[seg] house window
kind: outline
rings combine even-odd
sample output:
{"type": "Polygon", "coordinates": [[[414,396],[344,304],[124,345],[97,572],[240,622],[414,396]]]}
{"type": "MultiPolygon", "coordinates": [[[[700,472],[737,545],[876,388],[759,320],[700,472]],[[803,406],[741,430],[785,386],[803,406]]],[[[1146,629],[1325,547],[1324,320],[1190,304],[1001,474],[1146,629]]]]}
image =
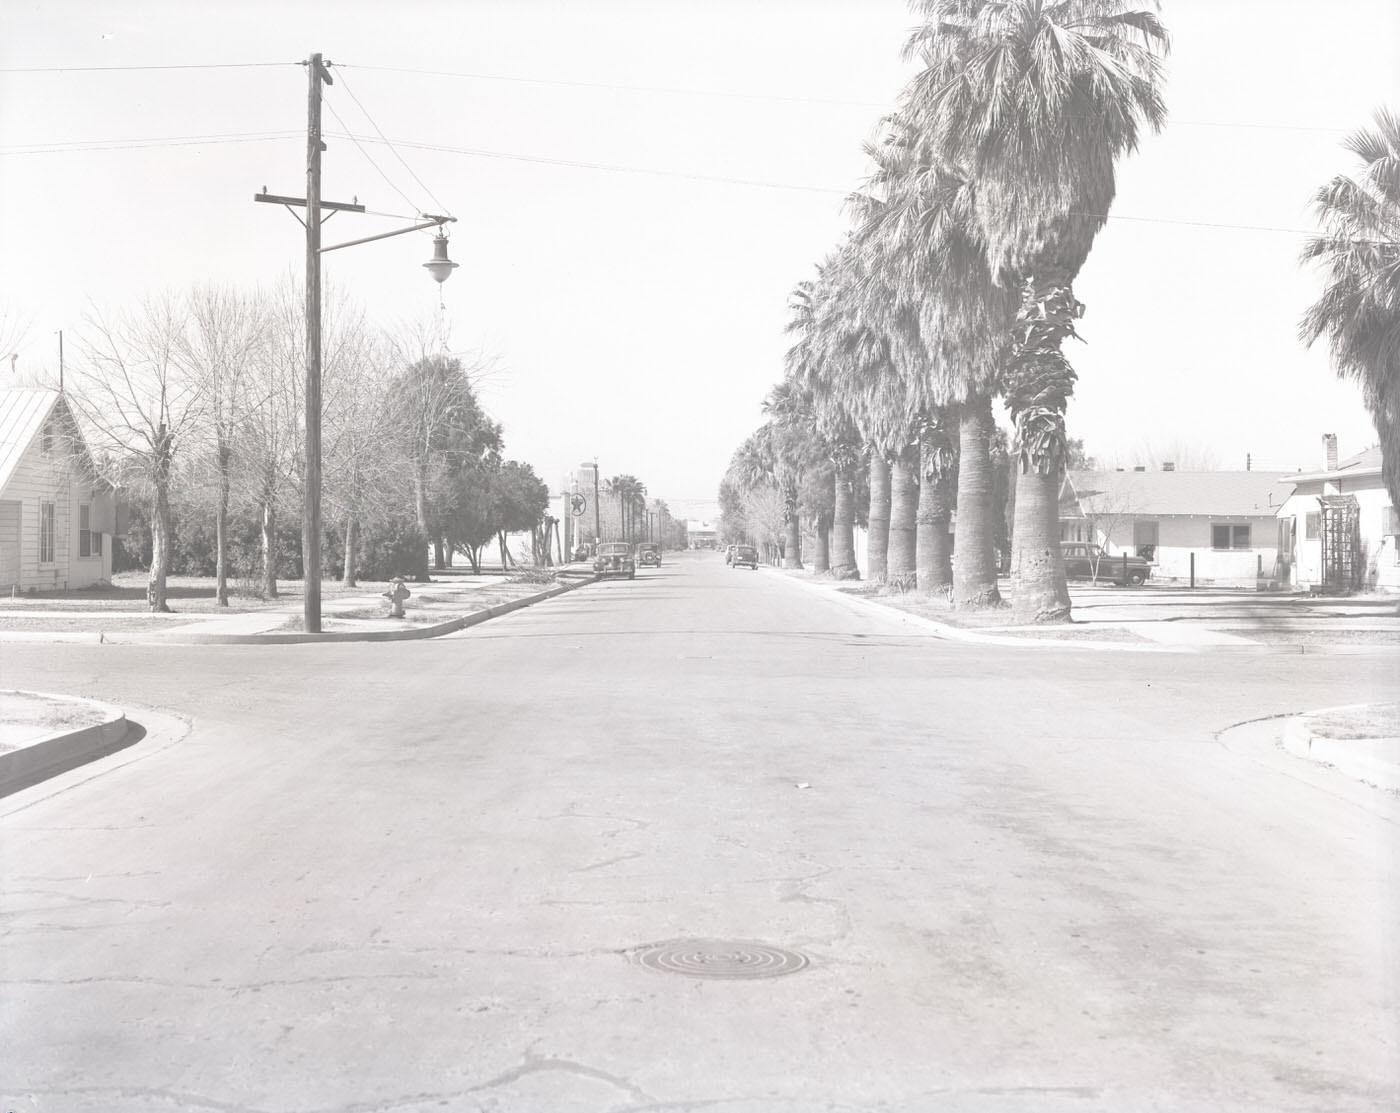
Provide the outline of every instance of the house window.
{"type": "Polygon", "coordinates": [[[51,502],[41,502],[40,507],[39,542],[39,557],[40,563],[54,563],[54,538],[55,504],[51,502]]]}
{"type": "Polygon", "coordinates": [[[1251,548],[1251,529],[1250,525],[1230,524],[1212,524],[1212,548],[1216,550],[1247,550],[1251,548]]]}
{"type": "Polygon", "coordinates": [[[1155,521],[1135,521],[1133,525],[1133,542],[1135,555],[1151,561],[1155,559],[1155,551],[1159,543],[1158,534],[1159,523],[1155,521]]]}
{"type": "Polygon", "coordinates": [[[1320,512],[1314,511],[1305,513],[1305,523],[1304,536],[1305,540],[1318,540],[1320,531],[1320,512]]]}
{"type": "Polygon", "coordinates": [[[79,557],[84,558],[93,556],[92,533],[90,529],[91,509],[90,504],[79,504],[79,557]]]}

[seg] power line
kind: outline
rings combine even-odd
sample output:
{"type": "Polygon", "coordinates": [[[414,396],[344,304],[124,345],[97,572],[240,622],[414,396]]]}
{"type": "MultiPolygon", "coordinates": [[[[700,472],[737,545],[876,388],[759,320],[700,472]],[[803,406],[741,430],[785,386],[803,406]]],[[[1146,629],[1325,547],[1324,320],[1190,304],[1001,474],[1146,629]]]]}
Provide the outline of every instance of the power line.
{"type": "Polygon", "coordinates": [[[626,85],[622,84],[522,77],[505,75],[337,63],[337,68],[354,68],[363,70],[533,85],[684,96],[694,96],[868,108],[887,110],[891,105],[887,102],[871,102],[824,98],[818,98],[670,87],[626,85]]]}
{"type": "Polygon", "coordinates": [[[346,129],[345,134],[387,184],[405,200],[411,208],[422,210],[412,198],[402,191],[364,147],[358,138],[349,132],[348,127],[330,102],[327,99],[324,103],[341,127],[346,129]]]}
{"type": "Polygon", "coordinates": [[[201,70],[287,66],[303,66],[305,61],[290,62],[209,63],[199,64],[100,66],[24,67],[10,67],[0,68],[0,73],[46,73],[144,71],[189,70],[201,70]]]}
{"type": "Polygon", "coordinates": [[[340,82],[345,91],[359,108],[365,118],[418,185],[424,190],[437,207],[437,212],[451,216],[451,209],[444,205],[433,192],[418,176],[390,141],[348,84],[342,73],[340,82]]]}
{"type": "Polygon", "coordinates": [[[191,146],[304,138],[304,132],[295,131],[284,132],[236,133],[217,135],[169,137],[157,137],[148,139],[92,140],[23,145],[0,148],[0,156],[78,152],[86,151],[129,150],[176,146],[191,146]]]}

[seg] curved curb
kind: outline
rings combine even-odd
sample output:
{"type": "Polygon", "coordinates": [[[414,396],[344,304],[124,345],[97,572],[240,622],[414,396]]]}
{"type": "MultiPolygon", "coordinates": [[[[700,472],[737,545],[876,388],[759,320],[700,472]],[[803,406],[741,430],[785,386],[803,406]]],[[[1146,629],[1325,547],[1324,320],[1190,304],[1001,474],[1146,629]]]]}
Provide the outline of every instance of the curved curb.
{"type": "Polygon", "coordinates": [[[103,638],[100,634],[94,637],[109,644],[192,645],[304,644],[309,643],[410,641],[436,638],[489,620],[594,582],[595,576],[573,583],[558,583],[543,591],[427,626],[392,630],[355,631],[351,630],[311,633],[296,631],[249,634],[135,634],[103,638]]]}
{"type": "Polygon", "coordinates": [[[112,705],[88,699],[48,693],[26,692],[25,694],[98,708],[105,715],[102,722],[77,730],[54,732],[0,755],[0,797],[4,797],[120,749],[133,740],[124,711],[112,705]]]}
{"type": "Polygon", "coordinates": [[[1297,756],[1335,769],[1345,775],[1377,788],[1390,792],[1400,792],[1400,739],[1339,739],[1316,733],[1313,722],[1321,716],[1343,711],[1358,710],[1372,705],[1356,704],[1315,710],[1290,719],[1285,725],[1280,743],[1283,749],[1297,756]]]}

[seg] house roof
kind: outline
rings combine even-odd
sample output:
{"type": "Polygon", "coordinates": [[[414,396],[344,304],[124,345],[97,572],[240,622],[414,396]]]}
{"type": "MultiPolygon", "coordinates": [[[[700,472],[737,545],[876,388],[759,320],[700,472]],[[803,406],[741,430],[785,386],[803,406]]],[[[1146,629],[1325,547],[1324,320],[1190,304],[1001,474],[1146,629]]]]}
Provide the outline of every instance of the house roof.
{"type": "Polygon", "coordinates": [[[1381,447],[1374,446],[1339,462],[1337,469],[1306,473],[1293,473],[1286,475],[1283,479],[1296,483],[1329,480],[1381,473],[1382,463],[1381,447]]]}
{"type": "Polygon", "coordinates": [[[1084,514],[1115,513],[1136,516],[1260,517],[1274,514],[1287,496],[1279,490],[1278,483],[1291,477],[1289,473],[1257,471],[1074,471],[1067,476],[1067,501],[1077,501],[1084,514]]]}
{"type": "Polygon", "coordinates": [[[22,388],[0,389],[0,492],[6,487],[26,450],[36,437],[62,396],[57,390],[22,388]]]}

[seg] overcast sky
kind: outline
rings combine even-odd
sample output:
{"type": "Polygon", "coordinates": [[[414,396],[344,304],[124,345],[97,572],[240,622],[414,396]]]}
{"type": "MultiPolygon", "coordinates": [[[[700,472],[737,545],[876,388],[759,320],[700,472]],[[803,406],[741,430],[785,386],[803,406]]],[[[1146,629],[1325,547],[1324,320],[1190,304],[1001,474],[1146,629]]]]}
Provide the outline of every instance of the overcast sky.
{"type": "MultiPolygon", "coordinates": [[[[902,0],[408,0],[392,3],[221,3],[13,0],[0,10],[0,312],[27,325],[17,364],[22,375],[57,371],[57,329],[75,335],[91,307],[116,313],[150,293],[209,280],[271,285],[303,270],[302,230],[283,209],[251,202],[254,191],[304,195],[305,58],[323,52],[338,81],[326,91],[324,196],[392,214],[453,213],[451,255],[461,266],[443,289],[453,351],[486,353],[495,365],[483,401],[506,428],[507,449],[553,485],[577,462],[597,456],[604,475],[633,472],[681,511],[704,508],[738,442],[760,422],[760,400],[781,374],[787,297],[848,226],[842,201],[867,168],[860,148],[908,75],[898,53],[913,20],[902,0]]],[[[1313,189],[1353,163],[1340,141],[1380,104],[1400,105],[1400,4],[1387,0],[1178,0],[1162,5],[1172,37],[1166,130],[1121,166],[1118,201],[1076,288],[1088,311],[1072,356],[1080,377],[1068,424],[1100,458],[1160,464],[1137,456],[1202,447],[1226,467],[1294,469],[1319,463],[1321,433],[1337,432],[1345,456],[1376,441],[1355,389],[1336,382],[1324,347],[1302,350],[1296,322],[1320,286],[1296,265],[1313,189]]],[[[439,293],[420,266],[432,252],[428,232],[329,254],[326,277],[388,328],[436,319],[439,293]]],[[[332,243],[397,227],[394,218],[340,214],[326,228],[332,243]]]]}

